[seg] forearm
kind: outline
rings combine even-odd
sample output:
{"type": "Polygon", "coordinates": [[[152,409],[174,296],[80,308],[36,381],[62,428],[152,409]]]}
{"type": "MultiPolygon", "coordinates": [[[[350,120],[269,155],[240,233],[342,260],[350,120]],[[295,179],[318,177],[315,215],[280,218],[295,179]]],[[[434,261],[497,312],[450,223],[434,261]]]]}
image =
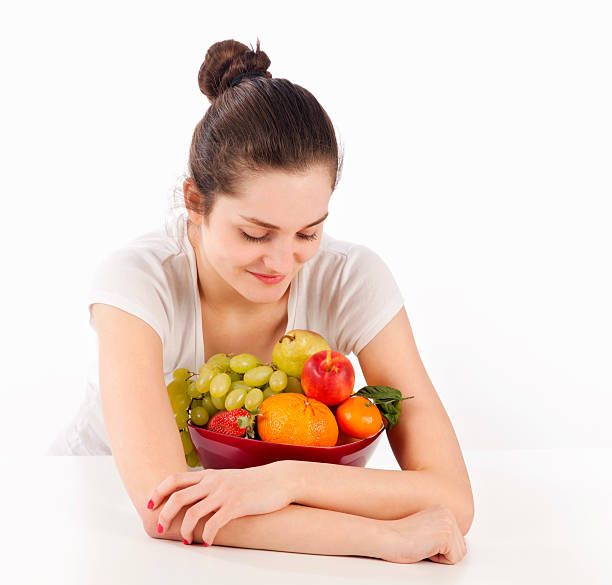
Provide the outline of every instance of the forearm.
{"type": "Polygon", "coordinates": [[[471,492],[464,486],[459,486],[444,476],[428,470],[384,470],[333,464],[304,461],[282,460],[282,464],[287,465],[287,473],[294,478],[293,487],[293,501],[304,505],[382,520],[393,520],[408,516],[434,505],[443,504],[451,509],[463,534],[467,533],[473,517],[473,502],[471,492]]]}
{"type": "MultiPolygon", "coordinates": [[[[329,555],[380,557],[387,532],[385,522],[350,514],[298,505],[291,504],[280,510],[266,514],[245,516],[232,520],[220,528],[216,535],[213,545],[219,545],[245,548],[314,554],[329,555]]],[[[157,522],[158,508],[154,513],[148,532],[150,537],[182,541],[180,530],[187,508],[183,508],[163,534],[157,534],[153,527],[157,522]]],[[[198,521],[194,530],[192,544],[202,544],[202,535],[205,523],[212,513],[198,521]]]]}

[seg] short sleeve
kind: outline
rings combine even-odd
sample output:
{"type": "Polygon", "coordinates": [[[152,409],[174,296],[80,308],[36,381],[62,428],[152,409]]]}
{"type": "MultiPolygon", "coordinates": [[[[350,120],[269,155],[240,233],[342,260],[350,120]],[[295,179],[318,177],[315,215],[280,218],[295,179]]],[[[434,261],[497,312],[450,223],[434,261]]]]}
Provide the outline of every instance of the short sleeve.
{"type": "Polygon", "coordinates": [[[110,254],[96,267],[90,286],[88,297],[89,323],[93,330],[97,332],[91,309],[94,303],[102,303],[112,305],[138,317],[151,326],[158,333],[163,344],[169,330],[167,283],[164,278],[163,268],[153,255],[148,255],[146,251],[135,249],[121,249],[110,254]]]}
{"type": "Polygon", "coordinates": [[[353,353],[357,355],[385,326],[399,311],[404,304],[403,295],[392,273],[382,258],[374,251],[364,245],[353,245],[347,253],[346,261],[341,271],[337,288],[333,296],[333,301],[335,312],[335,333],[337,350],[346,355],[353,353]]]}

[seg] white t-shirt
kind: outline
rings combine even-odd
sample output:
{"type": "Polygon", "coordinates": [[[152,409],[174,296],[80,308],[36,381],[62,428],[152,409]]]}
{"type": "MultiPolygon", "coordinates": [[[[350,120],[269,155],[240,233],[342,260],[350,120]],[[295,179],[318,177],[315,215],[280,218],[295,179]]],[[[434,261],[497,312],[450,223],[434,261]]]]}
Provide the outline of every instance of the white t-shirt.
{"type": "MultiPolygon", "coordinates": [[[[158,333],[162,341],[164,378],[167,385],[173,378],[173,372],[181,366],[195,372],[204,362],[204,344],[195,255],[186,233],[186,214],[175,218],[164,228],[144,234],[109,254],[98,266],[93,277],[88,298],[91,328],[96,331],[90,306],[97,302],[113,305],[144,320],[158,333]]],[[[346,355],[359,353],[398,312],[404,304],[403,296],[390,270],[380,256],[365,246],[335,239],[323,232],[319,250],[298,272],[290,284],[287,331],[295,329],[312,330],[323,336],[333,349],[346,355]]],[[[99,385],[97,333],[95,346],[89,365],[84,400],[73,419],[46,452],[50,455],[111,455],[111,451],[103,418],[99,385]]]]}

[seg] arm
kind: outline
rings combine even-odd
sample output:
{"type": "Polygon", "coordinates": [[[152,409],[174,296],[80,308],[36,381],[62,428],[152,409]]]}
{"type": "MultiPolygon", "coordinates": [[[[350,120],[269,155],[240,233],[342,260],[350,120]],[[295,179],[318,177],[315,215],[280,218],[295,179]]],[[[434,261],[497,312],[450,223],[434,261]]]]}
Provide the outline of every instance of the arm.
{"type": "Polygon", "coordinates": [[[445,476],[429,470],[414,471],[406,470],[384,470],[305,461],[282,460],[278,463],[285,465],[288,476],[292,478],[293,501],[303,505],[352,514],[380,520],[393,520],[405,517],[435,505],[444,504],[452,511],[463,536],[467,533],[471,524],[472,516],[468,495],[462,487],[454,483],[445,476]]]}
{"type": "Polygon", "coordinates": [[[149,533],[150,512],[146,507],[149,495],[168,475],[188,470],[180,437],[167,394],[163,371],[162,342],[155,330],[138,317],[111,305],[95,303],[92,309],[99,340],[99,380],[103,414],[113,457],[123,483],[134,507],[142,520],[145,531],[149,533]]]}
{"type": "Polygon", "coordinates": [[[301,480],[297,486],[297,502],[309,505],[379,518],[393,518],[414,513],[434,504],[444,504],[453,512],[464,535],[469,530],[474,514],[474,503],[470,481],[460,448],[450,420],[426,372],[418,352],[406,312],[403,307],[395,316],[358,354],[360,365],[368,385],[384,385],[399,389],[403,396],[415,396],[410,401],[402,401],[402,411],[397,424],[386,432],[389,442],[401,470],[380,470],[305,462],[292,462],[294,476],[301,480]]]}
{"type": "MultiPolygon", "coordinates": [[[[398,539],[383,521],[328,510],[306,507],[291,504],[282,509],[271,513],[246,516],[233,519],[219,529],[215,537],[214,544],[222,546],[326,555],[383,557],[389,546],[389,540],[398,539]]],[[[170,526],[162,535],[152,529],[163,506],[149,512],[154,516],[149,524],[148,535],[153,538],[182,541],[182,536],[180,531],[187,508],[183,508],[174,518],[170,526]]],[[[199,520],[194,528],[192,544],[202,544],[202,536],[205,523],[212,516],[212,512],[199,520]]]]}

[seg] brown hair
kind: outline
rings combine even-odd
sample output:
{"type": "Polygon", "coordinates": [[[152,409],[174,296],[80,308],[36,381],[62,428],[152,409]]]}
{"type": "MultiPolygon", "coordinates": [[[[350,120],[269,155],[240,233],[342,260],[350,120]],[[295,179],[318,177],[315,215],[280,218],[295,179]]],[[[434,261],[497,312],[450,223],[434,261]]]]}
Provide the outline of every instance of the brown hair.
{"type": "Polygon", "coordinates": [[[189,152],[188,175],[197,188],[197,194],[187,199],[181,189],[180,199],[184,205],[207,219],[218,196],[239,197],[237,189],[248,173],[270,170],[280,170],[292,173],[302,173],[317,165],[321,165],[329,169],[331,190],[335,190],[341,175],[343,163],[332,122],[326,112],[317,100],[308,90],[283,78],[273,78],[268,69],[271,62],[266,53],[260,50],[260,42],[258,38],[255,51],[235,40],[220,41],[210,46],[198,74],[199,89],[208,99],[211,105],[195,128],[189,152]],[[235,77],[246,73],[259,73],[261,76],[247,76],[231,85],[235,77]]]}

